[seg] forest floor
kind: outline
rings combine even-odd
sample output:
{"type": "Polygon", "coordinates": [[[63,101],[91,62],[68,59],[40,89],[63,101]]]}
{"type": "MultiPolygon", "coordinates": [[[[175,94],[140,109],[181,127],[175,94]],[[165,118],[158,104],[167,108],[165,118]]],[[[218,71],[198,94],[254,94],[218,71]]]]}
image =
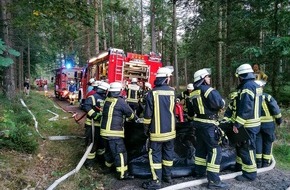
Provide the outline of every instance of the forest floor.
{"type": "MultiPolygon", "coordinates": [[[[45,140],[41,141],[37,155],[18,153],[20,152],[10,151],[4,149],[0,149],[0,189],[6,190],[11,189],[11,190],[18,189],[27,190],[46,189],[56,180],[75,168],[83,154],[85,149],[83,139],[73,139],[65,141],[53,141],[45,140]]],[[[135,190],[142,189],[141,184],[149,179],[144,179],[136,178],[132,180],[116,180],[113,174],[102,174],[102,170],[99,166],[95,170],[89,171],[82,167],[80,172],[70,177],[54,189],[66,189],[75,190],[84,189],[88,190],[93,189],[102,189],[135,190]]],[[[290,187],[290,170],[284,170],[277,167],[267,172],[259,173],[257,179],[252,182],[239,182],[233,179],[224,180],[229,184],[230,189],[241,190],[256,190],[260,189],[275,190],[284,190],[290,187]]],[[[50,99],[65,110],[68,112],[64,113],[66,118],[70,118],[72,112],[77,112],[79,116],[83,114],[78,105],[72,106],[66,101],[60,101],[52,97],[50,99]]],[[[180,178],[174,178],[172,184],[168,184],[164,183],[162,187],[166,187],[194,180],[196,179],[192,177],[184,177],[180,178]]],[[[82,136],[84,133],[83,125],[84,119],[82,119],[79,125],[81,127],[72,127],[72,134],[82,136]]],[[[197,189],[200,190],[207,189],[205,183],[197,186],[184,188],[182,189],[193,190],[197,189]]],[[[71,122],[75,124],[73,119],[68,119],[67,122],[71,122]]],[[[230,172],[222,172],[221,175],[222,175],[230,172]]],[[[169,189],[177,189],[173,187],[169,189]]]]}

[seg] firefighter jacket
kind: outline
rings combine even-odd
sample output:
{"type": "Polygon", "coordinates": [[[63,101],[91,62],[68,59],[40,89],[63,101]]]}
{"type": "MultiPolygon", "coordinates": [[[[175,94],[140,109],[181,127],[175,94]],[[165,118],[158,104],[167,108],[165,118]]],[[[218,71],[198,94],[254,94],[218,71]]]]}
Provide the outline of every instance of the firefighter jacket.
{"type": "Polygon", "coordinates": [[[139,98],[140,94],[139,95],[140,86],[139,86],[136,84],[129,84],[127,90],[127,97],[126,101],[132,103],[137,103],[139,102],[139,98]]]}
{"type": "Polygon", "coordinates": [[[223,119],[230,122],[234,123],[236,118],[236,105],[238,93],[236,92],[232,92],[230,95],[230,101],[228,106],[224,114],[224,118],[223,119]]]}
{"type": "Polygon", "coordinates": [[[262,94],[263,90],[262,89],[258,84],[254,82],[254,79],[248,79],[246,80],[242,80],[241,84],[238,87],[238,95],[236,104],[237,108],[236,112],[235,127],[239,128],[239,127],[243,126],[247,128],[253,132],[253,133],[257,133],[259,130],[260,124],[261,124],[260,120],[261,112],[262,94]]]}
{"type": "Polygon", "coordinates": [[[270,95],[266,93],[263,93],[262,98],[262,102],[261,119],[261,124],[262,122],[265,127],[265,124],[269,123],[271,126],[271,123],[275,121],[277,125],[280,125],[282,122],[282,117],[281,112],[276,100],[270,95]]]}
{"type": "Polygon", "coordinates": [[[85,123],[86,125],[90,125],[93,123],[91,123],[92,121],[90,120],[94,119],[94,125],[100,127],[100,123],[102,115],[102,109],[104,104],[105,96],[106,98],[105,93],[103,94],[96,93],[92,95],[85,99],[84,107],[84,111],[87,112],[87,118],[85,123]]]}
{"type": "Polygon", "coordinates": [[[194,120],[199,122],[216,124],[216,120],[218,119],[218,113],[220,109],[224,108],[225,104],[225,103],[218,91],[211,87],[205,84],[201,84],[200,86],[196,87],[194,91],[190,93],[190,97],[189,101],[191,105],[189,109],[190,115],[191,116],[195,115],[194,120]]]}
{"type": "Polygon", "coordinates": [[[124,137],[124,121],[125,117],[129,119],[130,120],[134,119],[138,119],[134,114],[133,110],[130,107],[126,102],[122,96],[118,96],[114,97],[115,96],[110,96],[105,99],[105,101],[103,109],[103,113],[101,123],[101,136],[107,139],[125,138],[124,137]]]}
{"type": "Polygon", "coordinates": [[[149,125],[150,139],[152,141],[163,142],[171,140],[176,137],[176,130],[175,125],[176,121],[175,114],[175,92],[173,88],[164,83],[164,77],[155,79],[155,86],[152,90],[147,93],[146,102],[144,114],[144,124],[149,125]]]}

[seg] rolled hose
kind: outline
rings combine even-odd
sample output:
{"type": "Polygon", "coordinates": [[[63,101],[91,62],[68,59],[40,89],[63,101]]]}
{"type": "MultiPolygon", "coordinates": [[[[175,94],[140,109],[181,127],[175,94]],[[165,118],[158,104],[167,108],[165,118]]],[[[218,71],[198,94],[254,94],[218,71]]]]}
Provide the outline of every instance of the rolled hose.
{"type": "MultiPolygon", "coordinates": [[[[205,177],[204,179],[200,179],[186,182],[178,184],[165,187],[159,190],[171,190],[173,189],[176,190],[191,187],[203,184],[203,183],[207,183],[208,181],[205,177]]],[[[222,175],[220,175],[220,179],[223,180],[233,179],[234,178],[239,175],[243,175],[242,174],[241,170],[240,172],[236,172],[228,174],[222,175]]],[[[272,158],[272,162],[270,166],[262,168],[257,169],[257,173],[261,173],[272,170],[275,166],[276,164],[276,162],[273,156],[272,158]]],[[[289,189],[290,190],[289,187],[287,190],[289,189]]]]}

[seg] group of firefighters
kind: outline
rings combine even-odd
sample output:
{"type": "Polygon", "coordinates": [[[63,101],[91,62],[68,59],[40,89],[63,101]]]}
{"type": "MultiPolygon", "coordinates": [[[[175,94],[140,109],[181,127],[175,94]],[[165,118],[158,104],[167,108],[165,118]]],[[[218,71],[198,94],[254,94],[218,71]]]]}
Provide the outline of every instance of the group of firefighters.
{"type": "MultiPolygon", "coordinates": [[[[209,189],[227,189],[228,185],[220,180],[219,174],[222,155],[221,132],[219,125],[219,112],[225,109],[225,101],[217,90],[211,87],[211,72],[207,69],[202,69],[194,72],[194,82],[187,85],[187,92],[182,93],[177,99],[175,89],[169,85],[172,74],[172,70],[167,67],[160,67],[157,72],[152,90],[150,83],[145,83],[145,90],[141,91],[137,79],[133,78],[126,88],[126,96],[124,96],[122,83],[116,82],[109,84],[107,82],[91,80],[92,88],[91,94],[85,99],[84,110],[88,113],[85,125],[86,147],[93,143],[93,147],[86,160],[85,164],[86,168],[92,168],[98,158],[103,157],[106,167],[116,169],[118,179],[130,179],[135,178],[128,173],[127,153],[124,141],[124,117],[127,121],[131,120],[141,124],[140,115],[143,119],[144,133],[149,139],[148,156],[152,175],[152,179],[142,184],[143,189],[161,189],[161,182],[172,183],[171,170],[173,165],[174,141],[176,137],[176,128],[175,103],[182,101],[186,105],[184,109],[188,116],[188,120],[192,122],[196,129],[195,133],[196,139],[195,166],[194,177],[207,177],[209,189]]],[[[257,80],[251,65],[243,64],[238,67],[235,73],[239,80],[239,84],[236,92],[232,94],[229,104],[225,111],[223,120],[231,124],[231,129],[237,136],[243,128],[248,134],[248,139],[235,144],[237,153],[236,166],[237,171],[242,171],[242,174],[234,178],[239,181],[254,181],[257,176],[257,168],[269,166],[272,160],[272,145],[275,138],[274,132],[276,124],[280,125],[282,121],[279,107],[275,99],[270,95],[263,92],[266,81],[257,80]]]]}

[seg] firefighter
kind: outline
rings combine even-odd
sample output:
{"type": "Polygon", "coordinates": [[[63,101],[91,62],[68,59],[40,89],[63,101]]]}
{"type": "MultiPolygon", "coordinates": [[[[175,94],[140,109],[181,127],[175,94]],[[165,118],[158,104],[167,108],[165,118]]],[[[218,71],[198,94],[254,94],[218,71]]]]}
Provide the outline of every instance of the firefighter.
{"type": "Polygon", "coordinates": [[[138,118],[126,102],[124,98],[120,95],[122,88],[122,84],[118,82],[114,82],[110,84],[108,95],[105,101],[103,109],[103,112],[101,124],[101,135],[104,140],[105,150],[105,155],[104,153],[105,161],[105,165],[110,168],[114,165],[116,168],[117,174],[117,178],[122,180],[123,179],[131,179],[135,176],[131,176],[128,172],[127,159],[127,152],[124,141],[125,134],[124,133],[124,117],[128,118],[129,121],[134,119],[138,122],[138,118]]]}
{"type": "Polygon", "coordinates": [[[30,79],[25,79],[24,86],[24,94],[28,96],[29,96],[30,87],[29,80],[30,79]]]}
{"type": "MultiPolygon", "coordinates": [[[[272,160],[272,149],[273,143],[275,139],[275,122],[278,126],[282,123],[282,119],[281,112],[276,100],[270,95],[266,93],[263,93],[262,98],[262,102],[261,123],[261,129],[259,133],[257,134],[256,143],[256,157],[257,167],[259,168],[263,167],[267,167],[271,164],[272,160]]],[[[255,81],[262,87],[266,86],[266,82],[262,80],[258,81],[255,81]]]]}
{"type": "Polygon", "coordinates": [[[253,66],[253,70],[256,77],[256,80],[260,80],[267,81],[268,77],[264,72],[260,70],[260,68],[258,64],[254,64],[253,66]]]}
{"type": "Polygon", "coordinates": [[[154,82],[155,87],[147,94],[144,115],[144,131],[145,135],[149,136],[149,152],[148,152],[152,178],[151,180],[143,183],[142,187],[146,189],[157,189],[161,188],[161,180],[168,183],[172,183],[171,174],[171,169],[173,165],[174,147],[174,140],[176,137],[176,130],[175,125],[176,121],[175,114],[175,90],[168,85],[170,81],[170,77],[172,76],[172,72],[169,68],[165,67],[160,67],[157,72],[156,79],[154,82]]]}
{"type": "MultiPolygon", "coordinates": [[[[92,124],[93,122],[95,128],[94,131],[94,143],[92,149],[88,155],[86,161],[85,160],[85,165],[88,169],[92,169],[96,161],[98,155],[100,158],[104,153],[104,146],[103,141],[100,135],[100,131],[102,112],[104,101],[105,100],[108,88],[110,87],[108,83],[104,82],[100,82],[102,83],[98,83],[97,87],[94,87],[96,92],[95,94],[91,95],[87,98],[86,99],[84,105],[84,110],[87,114],[87,117],[85,123],[85,136],[86,138],[85,143],[87,148],[93,141],[92,128],[92,124]]],[[[92,85],[96,85],[96,80],[92,85]]]]}
{"type": "Polygon", "coordinates": [[[239,181],[251,181],[255,180],[257,176],[256,155],[256,145],[255,147],[256,136],[260,130],[261,102],[262,104],[262,89],[255,81],[255,77],[254,72],[250,64],[241,64],[236,70],[236,75],[239,79],[240,84],[238,86],[238,96],[236,100],[236,116],[235,121],[233,125],[233,132],[238,134],[241,127],[245,127],[243,128],[248,132],[249,139],[243,142],[238,143],[236,147],[237,155],[236,170],[242,170],[242,175],[236,176],[235,179],[239,181]]]}
{"type": "Polygon", "coordinates": [[[210,86],[211,82],[211,73],[209,69],[204,68],[199,70],[194,73],[194,90],[191,94],[190,98],[191,106],[187,108],[189,109],[190,113],[194,113],[194,118],[193,118],[196,128],[196,145],[195,162],[195,166],[194,177],[204,177],[207,172],[207,176],[208,184],[207,185],[209,189],[227,189],[228,185],[220,180],[219,174],[220,170],[220,165],[222,157],[222,153],[220,141],[221,136],[220,135],[218,125],[218,112],[225,107],[225,103],[219,92],[210,86]]]}
{"type": "Polygon", "coordinates": [[[194,89],[194,87],[192,83],[190,83],[187,85],[187,89],[185,91],[181,92],[181,93],[178,98],[178,102],[179,100],[181,104],[182,104],[184,112],[187,112],[186,104],[186,100],[190,95],[190,94],[194,89]]]}
{"type": "Polygon", "coordinates": [[[93,86],[92,85],[95,80],[96,79],[93,78],[89,79],[89,82],[87,84],[88,87],[87,88],[86,94],[88,94],[92,89],[93,91],[93,86]]]}
{"type": "Polygon", "coordinates": [[[137,78],[132,78],[131,82],[128,86],[126,90],[127,98],[126,100],[129,105],[136,114],[139,108],[139,100],[140,96],[139,91],[140,91],[140,87],[137,83],[137,78]]]}
{"type": "Polygon", "coordinates": [[[77,89],[76,90],[76,86],[74,82],[75,81],[70,81],[69,90],[69,95],[70,105],[73,105],[75,102],[76,97],[75,99],[75,93],[77,89]]]}
{"type": "Polygon", "coordinates": [[[140,97],[140,103],[139,101],[140,105],[141,109],[140,108],[140,113],[137,113],[137,115],[141,115],[141,113],[143,113],[145,107],[146,99],[146,98],[148,94],[148,92],[152,90],[152,87],[150,83],[149,82],[145,82],[144,86],[144,90],[142,91],[142,95],[140,97]]]}

